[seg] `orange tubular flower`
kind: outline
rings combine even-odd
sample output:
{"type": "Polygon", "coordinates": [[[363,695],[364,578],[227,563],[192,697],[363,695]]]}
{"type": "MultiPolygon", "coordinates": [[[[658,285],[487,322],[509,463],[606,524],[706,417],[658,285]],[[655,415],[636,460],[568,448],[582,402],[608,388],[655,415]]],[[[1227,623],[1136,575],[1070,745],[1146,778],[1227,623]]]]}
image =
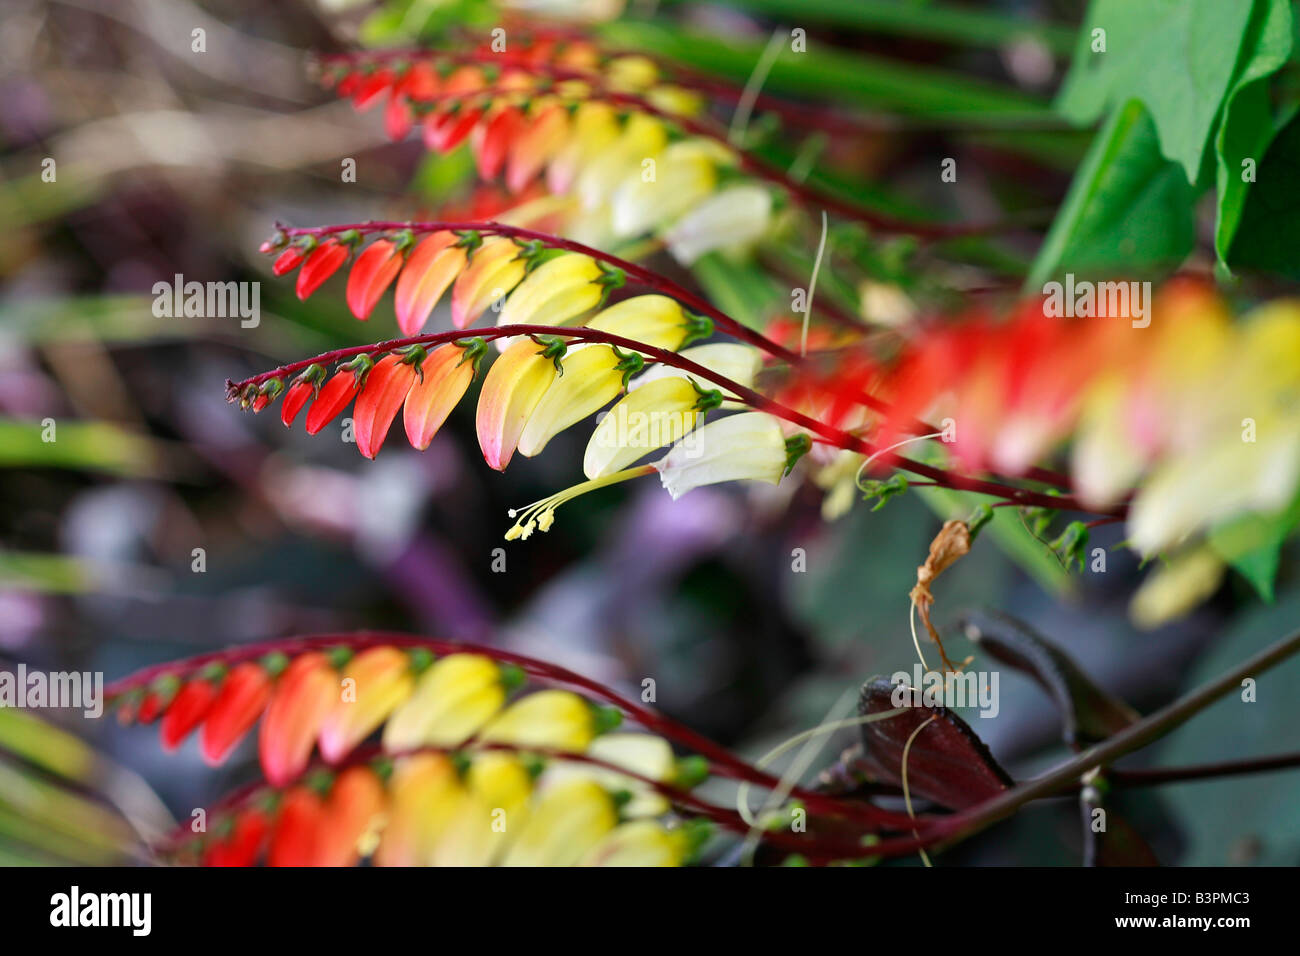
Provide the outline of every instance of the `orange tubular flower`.
{"type": "Polygon", "coordinates": [[[421,378],[410,388],[405,400],[403,416],[406,435],[412,447],[422,451],[428,448],[434,436],[463,396],[474,378],[477,358],[484,350],[483,342],[479,339],[476,345],[465,347],[450,343],[435,349],[420,367],[421,378]]]}
{"type": "Polygon", "coordinates": [[[203,725],[201,739],[203,759],[211,766],[219,765],[260,717],[270,695],[271,677],[261,663],[248,662],[235,667],[224,681],[203,725]]]}
{"type": "Polygon", "coordinates": [[[505,180],[507,188],[514,193],[520,192],[539,175],[546,164],[565,142],[569,129],[569,112],[563,105],[552,105],[542,109],[517,136],[511,146],[507,164],[505,180]]]}
{"type": "Polygon", "coordinates": [[[417,374],[412,362],[422,360],[425,354],[423,348],[415,347],[409,354],[390,354],[381,359],[370,372],[357,399],[353,417],[357,447],[363,456],[374,459],[382,445],[393,420],[405,401],[417,374]]]}
{"type": "Polygon", "coordinates": [[[343,692],[324,719],[319,740],[320,751],[325,760],[332,763],[338,762],[380,725],[397,706],[409,697],[414,685],[411,658],[403,651],[390,647],[375,647],[358,654],[343,671],[343,692]]]}
{"type": "Polygon", "coordinates": [[[358,257],[349,275],[346,293],[347,304],[358,319],[366,320],[381,296],[402,268],[404,260],[402,247],[390,240],[380,239],[370,244],[358,257]]]}
{"type": "Polygon", "coordinates": [[[169,752],[175,750],[207,716],[217,696],[217,689],[211,680],[200,677],[186,683],[179,691],[164,715],[160,727],[160,738],[163,749],[169,752]]]}
{"type": "Polygon", "coordinates": [[[323,375],[324,369],[319,366],[312,366],[315,371],[309,369],[310,374],[305,373],[289,386],[282,401],[281,421],[286,427],[290,427],[302,409],[315,394],[319,380],[323,375]]]}
{"type": "Polygon", "coordinates": [[[360,846],[377,828],[377,824],[386,806],[386,793],[382,783],[374,771],[367,767],[358,766],[344,770],[336,780],[324,804],[315,851],[314,865],[342,867],[355,865],[361,855],[360,846]]]}
{"type": "Polygon", "coordinates": [[[468,253],[464,247],[456,245],[457,238],[452,232],[435,232],[422,239],[412,251],[397,283],[394,305],[399,328],[408,336],[418,334],[423,328],[433,308],[446,289],[466,265],[468,253]]]}
{"type": "Polygon", "coordinates": [[[312,866],[316,860],[324,816],[324,803],[315,792],[305,787],[296,787],[285,795],[274,828],[266,861],[271,866],[312,866]]]}
{"type": "Polygon", "coordinates": [[[275,786],[283,786],[300,775],[305,769],[325,718],[337,699],[339,691],[339,677],[323,653],[310,652],[295,659],[285,671],[276,685],[259,729],[259,751],[262,768],[269,782],[275,786]]]}
{"type": "Polygon", "coordinates": [[[299,272],[296,287],[296,294],[300,300],[304,300],[314,293],[321,285],[343,265],[349,255],[350,247],[336,239],[331,238],[325,240],[308,255],[299,272]]]}
{"type": "Polygon", "coordinates": [[[527,265],[520,248],[512,239],[498,236],[488,239],[473,255],[468,266],[457,279],[452,291],[452,319],[454,327],[462,329],[470,325],[495,301],[509,293],[524,277],[527,265]]]}

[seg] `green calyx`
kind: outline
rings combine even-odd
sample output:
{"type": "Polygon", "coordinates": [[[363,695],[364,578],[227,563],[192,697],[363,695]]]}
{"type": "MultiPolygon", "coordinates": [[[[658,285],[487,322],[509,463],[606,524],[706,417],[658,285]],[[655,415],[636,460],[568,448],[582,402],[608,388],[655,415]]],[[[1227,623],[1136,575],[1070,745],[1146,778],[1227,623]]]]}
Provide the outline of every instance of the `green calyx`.
{"type": "Polygon", "coordinates": [[[561,360],[567,351],[567,343],[562,337],[546,335],[531,335],[532,340],[543,348],[537,354],[552,361],[559,375],[563,375],[564,371],[561,360]]]}
{"type": "Polygon", "coordinates": [[[971,516],[967,521],[970,540],[973,542],[982,528],[991,521],[994,515],[992,508],[988,503],[983,503],[976,507],[971,516]]]}
{"type": "Polygon", "coordinates": [[[368,376],[374,365],[374,360],[368,355],[363,353],[358,355],[350,361],[339,366],[339,371],[352,371],[358,387],[363,387],[368,376]]]}
{"type": "Polygon", "coordinates": [[[614,346],[610,346],[619,360],[613,369],[622,373],[622,389],[627,390],[630,377],[641,372],[645,366],[645,358],[638,352],[625,352],[614,346]]]}
{"type": "Polygon", "coordinates": [[[410,668],[413,675],[418,676],[426,670],[434,663],[435,657],[434,653],[426,648],[415,648],[408,652],[410,663],[410,668]]]}
{"type": "Polygon", "coordinates": [[[460,233],[456,233],[459,237],[454,247],[464,248],[468,256],[472,256],[475,251],[483,244],[483,235],[476,230],[470,230],[460,233]]]}
{"type": "Polygon", "coordinates": [[[487,342],[481,337],[475,337],[465,340],[457,340],[453,344],[463,350],[463,354],[456,367],[467,361],[473,362],[473,375],[477,376],[483,358],[487,352],[487,342]]]}
{"type": "Polygon", "coordinates": [[[623,714],[618,708],[607,705],[599,705],[591,704],[594,730],[599,735],[613,730],[622,724],[623,714]]]}
{"type": "Polygon", "coordinates": [[[1081,571],[1085,564],[1085,553],[1089,540],[1089,530],[1083,521],[1073,521],[1065,529],[1049,546],[1054,551],[1060,556],[1066,569],[1069,570],[1072,564],[1077,562],[1081,571]]]}
{"type": "Polygon", "coordinates": [[[812,443],[810,436],[805,433],[800,433],[785,439],[786,457],[786,465],[782,476],[789,475],[798,461],[811,449],[812,443]]]}
{"type": "Polygon", "coordinates": [[[423,364],[427,358],[427,350],[420,345],[416,344],[393,350],[393,354],[401,356],[400,363],[409,365],[413,367],[420,382],[423,383],[423,364]]]}
{"type": "Polygon", "coordinates": [[[301,372],[294,380],[295,385],[301,383],[310,384],[313,388],[314,394],[318,395],[320,388],[323,383],[326,376],[326,370],[324,366],[314,362],[301,372]]]}
{"type": "Polygon", "coordinates": [[[882,509],[891,497],[905,493],[908,487],[907,479],[902,474],[896,474],[885,480],[870,479],[859,483],[859,487],[863,493],[863,500],[877,499],[876,505],[872,508],[873,512],[882,509]]]}
{"type": "Polygon", "coordinates": [[[672,783],[676,786],[685,790],[693,789],[709,777],[711,768],[707,759],[699,755],[691,755],[677,759],[672,783]]]}
{"type": "Polygon", "coordinates": [[[714,332],[714,323],[709,317],[686,313],[686,322],[682,325],[686,330],[686,336],[679,349],[699,340],[709,338],[714,332]]]}
{"type": "Polygon", "coordinates": [[[289,658],[284,654],[280,652],[274,652],[265,656],[259,660],[259,664],[269,677],[274,678],[279,676],[289,665],[289,658]]]}
{"type": "Polygon", "coordinates": [[[720,406],[724,400],[722,392],[717,389],[704,389],[692,378],[688,378],[698,397],[692,408],[703,413],[720,406]]]}
{"type": "Polygon", "coordinates": [[[267,397],[270,401],[274,401],[284,390],[284,383],[279,377],[266,380],[258,390],[258,397],[267,397]]]}

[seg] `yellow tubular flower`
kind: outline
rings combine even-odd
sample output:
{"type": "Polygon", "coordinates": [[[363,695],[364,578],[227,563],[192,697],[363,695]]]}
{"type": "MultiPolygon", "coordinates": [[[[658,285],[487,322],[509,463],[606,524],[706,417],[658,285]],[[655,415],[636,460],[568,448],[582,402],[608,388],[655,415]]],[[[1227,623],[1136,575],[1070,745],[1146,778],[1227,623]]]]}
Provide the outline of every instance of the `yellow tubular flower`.
{"type": "Polygon", "coordinates": [[[582,698],[568,691],[550,689],[535,692],[516,701],[487,725],[479,735],[479,739],[485,742],[503,743],[521,747],[538,747],[577,752],[585,750],[597,733],[596,717],[588,703],[582,698]]]}
{"type": "Polygon", "coordinates": [[[552,437],[595,412],[617,396],[623,389],[624,371],[619,367],[624,361],[611,346],[599,344],[572,347],[566,352],[563,375],[554,380],[530,416],[519,439],[518,449],[521,454],[531,457],[541,452],[552,437]]]}
{"type": "Polygon", "coordinates": [[[457,816],[466,795],[452,761],[446,755],[429,753],[416,755],[398,760],[389,783],[390,805],[388,822],[383,830],[373,861],[380,866],[420,866],[428,863],[437,844],[448,826],[457,816]]]}
{"type": "MultiPolygon", "coordinates": [[[[752,387],[762,365],[762,354],[756,347],[738,343],[713,343],[684,349],[679,355],[745,387],[752,387]]],[[[711,382],[676,367],[661,364],[651,368],[630,383],[629,390],[635,390],[650,382],[669,377],[691,377],[703,390],[716,387],[711,382]]],[[[734,398],[730,393],[724,392],[725,397],[734,398]]]]}
{"type": "Polygon", "coordinates": [[[1217,590],[1226,569],[1222,560],[1208,547],[1199,547],[1174,557],[1166,566],[1158,567],[1151,572],[1134,595],[1130,604],[1130,616],[1140,628],[1152,629],[1183,615],[1206,599],[1217,590]]]}
{"type": "Polygon", "coordinates": [[[694,428],[704,411],[720,402],[721,393],[700,391],[689,378],[669,377],[648,384],[631,392],[615,404],[593,432],[584,457],[584,473],[593,480],[618,472],[653,450],[675,442],[694,428]]]}
{"type": "Polygon", "coordinates": [[[617,237],[626,237],[649,231],[684,214],[716,189],[718,152],[701,147],[699,140],[687,140],[670,145],[657,160],[654,177],[639,176],[625,182],[615,193],[612,200],[612,228],[617,237]]]}
{"type": "Polygon", "coordinates": [[[401,650],[391,647],[376,647],[360,652],[343,670],[340,697],[322,723],[319,740],[320,754],[329,762],[339,761],[379,726],[396,707],[408,698],[414,685],[410,658],[401,650]]]}
{"type": "Polygon", "coordinates": [[[711,327],[707,321],[694,318],[686,313],[677,301],[667,296],[653,294],[632,297],[601,311],[586,324],[587,328],[614,334],[650,346],[676,352],[691,336],[710,333],[711,327]]]}
{"type": "Polygon", "coordinates": [[[499,666],[490,658],[472,654],[453,654],[438,660],[420,677],[410,698],[393,713],[384,728],[383,745],[387,751],[394,752],[426,746],[456,746],[465,741],[498,712],[505,703],[506,691],[499,666]]]}
{"type": "Polygon", "coordinates": [[[467,267],[455,281],[451,296],[453,325],[457,328],[465,328],[471,324],[493,303],[507,294],[524,278],[527,263],[520,256],[520,247],[510,238],[496,236],[488,239],[474,252],[467,267]]]}
{"type": "Polygon", "coordinates": [[[613,799],[600,786],[589,780],[579,779],[561,783],[543,792],[533,808],[520,834],[511,843],[503,861],[504,866],[571,866],[576,864],[617,825],[618,819],[613,799]]]}
{"type": "Polygon", "coordinates": [[[660,119],[635,112],[628,119],[621,135],[616,142],[589,161],[580,171],[576,184],[577,194],[584,209],[592,210],[608,202],[619,187],[634,177],[640,179],[648,168],[644,164],[647,159],[656,159],[663,150],[667,142],[666,127],[660,119]]]}
{"type": "Polygon", "coordinates": [[[582,866],[653,867],[674,867],[683,865],[689,852],[690,840],[682,829],[669,829],[662,824],[651,820],[636,820],[616,826],[580,861],[582,866]]]}
{"type": "Polygon", "coordinates": [[[683,440],[655,465],[664,486],[675,500],[696,487],[730,481],[752,480],[778,484],[787,466],[788,452],[780,421],[764,412],[749,412],[734,415],[707,424],[683,440]]]}
{"type": "Polygon", "coordinates": [[[615,109],[607,103],[588,101],[578,106],[573,116],[572,137],[568,144],[560,148],[547,170],[547,184],[552,193],[562,195],[570,191],[584,162],[603,153],[618,139],[620,132],[615,109]]]}
{"type": "Polygon", "coordinates": [[[570,253],[559,256],[540,265],[526,277],[509,297],[499,316],[498,325],[530,324],[559,325],[596,307],[604,296],[605,287],[598,282],[606,275],[593,259],[583,255],[570,253]]]}
{"type": "MultiPolygon", "coordinates": [[[[585,753],[589,756],[623,768],[655,781],[666,782],[672,779],[677,764],[670,744],[663,738],[647,733],[608,733],[596,738],[585,753]]],[[[622,808],[622,815],[627,818],[655,816],[665,813],[670,807],[669,801],[657,791],[638,780],[601,767],[572,761],[557,761],[546,768],[541,785],[548,786],[563,780],[582,777],[594,780],[610,793],[627,792],[631,797],[622,808]]]]}
{"type": "Polygon", "coordinates": [[[434,864],[441,866],[491,866],[498,861],[514,835],[522,832],[527,816],[528,802],[533,789],[533,781],[522,761],[513,754],[489,751],[474,756],[464,778],[467,795],[456,817],[446,828],[433,853],[434,864]]]}
{"type": "MultiPolygon", "coordinates": [[[[531,338],[521,337],[502,353],[492,365],[485,377],[480,393],[476,417],[476,427],[481,449],[489,466],[497,470],[504,470],[515,450],[520,436],[530,416],[557,375],[552,349],[539,345],[531,338]]],[[[556,346],[555,353],[562,354],[563,346],[556,346]]]]}

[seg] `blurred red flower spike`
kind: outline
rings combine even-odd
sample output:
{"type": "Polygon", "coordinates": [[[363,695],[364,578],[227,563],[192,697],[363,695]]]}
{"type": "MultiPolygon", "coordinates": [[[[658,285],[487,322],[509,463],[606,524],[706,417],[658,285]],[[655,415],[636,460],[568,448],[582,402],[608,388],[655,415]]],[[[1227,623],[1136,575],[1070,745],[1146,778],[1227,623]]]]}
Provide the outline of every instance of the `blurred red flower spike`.
{"type": "Polygon", "coordinates": [[[282,403],[281,420],[286,427],[290,427],[301,410],[311,398],[315,390],[313,383],[308,381],[298,381],[291,385],[286,392],[282,403]]]}
{"type": "Polygon", "coordinates": [[[395,91],[390,97],[384,111],[384,123],[385,131],[390,140],[395,141],[403,140],[410,132],[414,125],[414,114],[409,101],[395,91]]]}
{"type": "Polygon", "coordinates": [[[309,652],[298,657],[289,666],[276,684],[259,730],[259,757],[265,776],[273,786],[284,786],[299,776],[306,768],[323,720],[339,694],[339,677],[324,654],[309,652]]]}
{"type": "Polygon", "coordinates": [[[479,176],[484,180],[496,179],[504,166],[511,144],[524,129],[525,121],[519,109],[513,106],[507,106],[499,111],[485,124],[476,130],[476,159],[479,176]]]}
{"type": "Polygon", "coordinates": [[[300,246],[294,245],[281,252],[272,265],[273,276],[280,277],[298,267],[307,255],[307,250],[300,246]]]}
{"type": "Polygon", "coordinates": [[[356,766],[343,771],[336,780],[324,805],[315,850],[315,865],[341,867],[354,865],[360,856],[359,845],[364,837],[375,827],[377,818],[384,812],[386,800],[384,787],[377,775],[369,767],[356,766]]]}
{"type": "Polygon", "coordinates": [[[205,718],[217,697],[217,689],[212,682],[205,679],[196,679],[188,682],[180,690],[163,716],[160,728],[161,745],[166,752],[174,751],[205,718]]]}
{"type": "Polygon", "coordinates": [[[304,787],[297,787],[285,795],[275,824],[267,857],[267,863],[271,866],[312,866],[315,861],[323,815],[323,802],[316,793],[304,787]]]}
{"type": "Polygon", "coordinates": [[[438,95],[441,85],[436,69],[428,62],[420,61],[412,64],[394,89],[395,95],[401,95],[415,102],[426,102],[438,95]]]}
{"type": "Polygon", "coordinates": [[[203,858],[203,865],[215,867],[247,867],[255,864],[265,845],[270,829],[270,820],[262,810],[252,808],[241,811],[234,822],[232,832],[209,847],[203,858]]]}
{"type": "Polygon", "coordinates": [[[416,370],[404,355],[391,354],[378,361],[369,374],[364,387],[358,397],[353,416],[357,448],[365,457],[373,459],[381,448],[393,420],[405,401],[416,378],[416,370]]]}
{"type": "Polygon", "coordinates": [[[394,83],[395,77],[391,70],[379,70],[361,80],[352,98],[354,107],[360,112],[368,109],[375,104],[394,83]]]}
{"type": "Polygon", "coordinates": [[[204,761],[213,766],[220,765],[262,714],[270,694],[271,678],[263,666],[257,663],[247,662],[234,667],[223,683],[203,725],[201,737],[201,749],[204,761]]]}
{"type": "Polygon", "coordinates": [[[431,149],[440,153],[450,152],[466,139],[482,117],[482,110],[474,107],[464,107],[459,110],[443,114],[433,113],[426,122],[424,133],[425,143],[431,149]]]}
{"type": "Polygon", "coordinates": [[[314,435],[333,420],[353,399],[359,389],[356,377],[352,371],[344,369],[335,373],[322,387],[319,395],[308,411],[306,422],[306,430],[309,435],[314,435]]]}
{"type": "Polygon", "coordinates": [[[312,294],[332,275],[343,265],[349,255],[349,247],[335,239],[327,239],[313,250],[303,264],[299,272],[296,287],[296,294],[300,300],[304,300],[312,294]]]}
{"type": "Polygon", "coordinates": [[[381,296],[402,268],[404,259],[393,240],[380,239],[368,246],[357,258],[350,272],[346,292],[346,298],[350,309],[358,319],[366,320],[381,296]]]}

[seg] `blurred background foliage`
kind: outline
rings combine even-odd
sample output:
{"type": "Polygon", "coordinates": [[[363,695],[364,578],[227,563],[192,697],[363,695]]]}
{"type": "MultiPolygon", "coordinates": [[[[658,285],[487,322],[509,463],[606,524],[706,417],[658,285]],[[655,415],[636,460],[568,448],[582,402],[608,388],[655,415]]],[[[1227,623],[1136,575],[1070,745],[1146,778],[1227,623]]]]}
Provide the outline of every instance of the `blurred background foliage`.
{"type": "MultiPolygon", "coordinates": [[[[469,401],[423,455],[393,441],[374,464],[327,434],[313,438],[227,407],[222,383],[319,351],[394,334],[388,313],[359,327],[344,308],[341,279],[304,305],[255,250],[277,220],[303,225],[416,216],[465,197],[472,171],[466,151],[432,159],[417,142],[387,143],[376,114],[360,115],[311,84],[308,56],[363,44],[442,43],[495,24],[500,12],[482,0],[264,3],[253,0],[8,0],[0,36],[0,660],[50,669],[103,671],[109,679],[145,665],[242,641],[361,628],[390,628],[496,644],[549,659],[635,694],[653,676],[661,709],[753,757],[820,720],[868,676],[912,667],[907,594],[949,502],[903,496],[876,513],[860,502],[838,522],[823,522],[819,490],[790,481],[777,489],[701,488],[675,504],[657,487],[607,489],[568,511],[554,532],[506,547],[507,511],[575,480],[584,436],[561,434],[547,454],[496,475],[476,452],[469,401]],[[261,281],[261,321],[153,317],[150,288],[180,272],[188,279],[261,281]],[[357,159],[357,182],[339,183],[341,158],[357,159]],[[206,30],[207,52],[191,53],[193,28],[206,30]],[[57,159],[57,181],[41,181],[44,158],[57,159]],[[40,440],[45,419],[56,423],[57,442],[40,440]],[[495,548],[506,548],[504,574],[492,571],[495,548]]],[[[863,0],[722,0],[716,3],[630,1],[622,16],[595,28],[607,44],[654,52],[744,83],[777,24],[807,28],[811,55],[777,57],[764,91],[833,102],[884,121],[880,132],[829,143],[812,179],[883,211],[928,216],[1051,209],[1089,189],[1089,151],[1124,135],[1123,149],[1146,149],[1151,170],[1112,203],[1120,220],[1147,222],[1142,246],[1181,260],[1218,218],[1154,148],[1152,121],[1116,110],[1099,82],[1068,81],[1064,113],[1053,109],[1085,10],[1076,0],[1011,0],[974,4],[863,0]],[[959,156],[965,173],[957,190],[936,191],[932,168],[944,156],[959,156]]],[[[1272,608],[1235,580],[1191,617],[1155,633],[1135,633],[1124,613],[1138,570],[1111,527],[1097,530],[1109,567],[1065,576],[1007,513],[991,546],[948,573],[937,590],[941,627],[963,606],[991,605],[1018,615],[1069,650],[1100,683],[1146,711],[1294,626],[1300,595],[1292,555],[1285,555],[1272,608]]],[[[149,833],[256,775],[252,750],[214,771],[191,748],[166,757],[148,730],[0,710],[0,863],[107,862],[127,831],[149,833]]],[[[1124,793],[1117,804],[1167,863],[1300,863],[1300,776],[1293,772],[1124,793]]],[[[1261,680],[1260,705],[1221,704],[1130,765],[1191,763],[1296,748],[1296,661],[1261,680]]],[[[984,239],[945,243],[959,287],[1049,275],[1063,257],[1113,245],[1124,223],[1070,222],[1068,203],[1044,248],[984,239]]],[[[1068,800],[1043,803],[942,859],[946,863],[1074,864],[1079,858],[1078,807],[1068,800]]],[[[1015,777],[1032,773],[1062,755],[1055,711],[1035,684],[1004,670],[999,717],[971,723],[1015,777]]],[[[782,308],[788,293],[756,265],[710,256],[687,277],[725,309],[755,324],[782,308]]],[[[755,148],[786,165],[795,157],[778,135],[755,148]]],[[[797,275],[806,272],[810,247],[792,241],[786,252],[797,275]]],[[[822,764],[852,735],[829,743],[822,764]]]]}

